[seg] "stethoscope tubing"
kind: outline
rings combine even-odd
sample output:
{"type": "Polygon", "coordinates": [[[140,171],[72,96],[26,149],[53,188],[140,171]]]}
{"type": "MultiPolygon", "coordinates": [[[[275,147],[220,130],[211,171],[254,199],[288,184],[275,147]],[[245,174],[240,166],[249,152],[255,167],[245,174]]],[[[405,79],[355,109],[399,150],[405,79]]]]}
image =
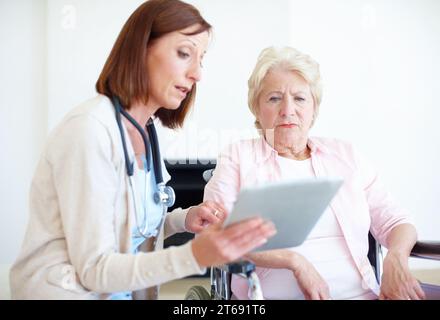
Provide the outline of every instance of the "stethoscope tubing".
{"type": "MultiPolygon", "coordinates": [[[[132,196],[134,202],[135,212],[136,227],[141,236],[148,239],[147,230],[148,230],[147,215],[145,210],[143,220],[144,227],[141,231],[138,220],[134,178],[134,163],[131,162],[128,155],[127,145],[122,121],[121,114],[138,130],[141,135],[144,145],[146,153],[147,166],[147,170],[151,171],[151,160],[149,156],[151,146],[151,153],[155,178],[158,191],[156,191],[153,198],[157,204],[162,203],[163,211],[160,223],[156,231],[158,231],[162,228],[168,208],[173,206],[175,201],[175,195],[174,191],[170,186],[166,186],[163,180],[160,151],[157,134],[155,129],[153,120],[149,119],[146,126],[148,136],[139,124],[129,113],[125,111],[120,102],[119,98],[114,96],[112,100],[116,113],[116,120],[120,132],[124,154],[124,158],[132,196]],[[148,140],[150,136],[151,141],[148,140]]],[[[157,245],[157,235],[154,244],[155,249],[157,245]]]]}

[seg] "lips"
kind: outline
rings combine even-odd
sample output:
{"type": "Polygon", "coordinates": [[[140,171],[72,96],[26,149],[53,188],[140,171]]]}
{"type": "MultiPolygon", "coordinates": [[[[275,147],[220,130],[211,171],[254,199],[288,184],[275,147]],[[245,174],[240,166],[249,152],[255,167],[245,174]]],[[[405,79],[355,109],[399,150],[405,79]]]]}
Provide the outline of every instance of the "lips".
{"type": "Polygon", "coordinates": [[[182,92],[182,93],[186,95],[191,90],[187,87],[181,86],[176,86],[176,90],[177,89],[182,92]]]}
{"type": "Polygon", "coordinates": [[[286,128],[292,128],[296,126],[297,126],[297,124],[291,123],[285,123],[287,124],[283,124],[279,125],[279,127],[286,128]]]}

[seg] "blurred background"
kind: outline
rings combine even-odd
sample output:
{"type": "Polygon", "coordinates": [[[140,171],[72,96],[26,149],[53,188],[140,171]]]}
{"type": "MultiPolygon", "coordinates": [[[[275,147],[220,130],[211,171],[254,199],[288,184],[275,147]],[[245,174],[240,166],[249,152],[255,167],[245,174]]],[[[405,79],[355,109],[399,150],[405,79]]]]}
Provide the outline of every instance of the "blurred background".
{"type": "MultiPolygon", "coordinates": [[[[176,132],[160,129],[163,154],[169,160],[215,159],[218,153],[227,143],[241,138],[254,136],[253,118],[247,107],[247,80],[262,49],[270,45],[294,47],[310,55],[320,63],[324,86],[324,95],[319,118],[312,131],[313,135],[341,138],[353,142],[377,167],[397,200],[412,212],[421,239],[439,239],[440,217],[438,206],[440,183],[440,126],[437,122],[440,112],[437,95],[440,91],[440,0],[425,0],[190,0],[214,27],[214,36],[204,62],[203,79],[199,86],[197,101],[184,129],[176,132]]],[[[126,19],[144,1],[134,0],[0,0],[0,264],[6,269],[17,257],[28,218],[28,195],[31,179],[47,135],[69,110],[95,94],[94,85],[115,40],[126,19]]],[[[413,269],[433,267],[428,261],[412,261],[413,269]]]]}

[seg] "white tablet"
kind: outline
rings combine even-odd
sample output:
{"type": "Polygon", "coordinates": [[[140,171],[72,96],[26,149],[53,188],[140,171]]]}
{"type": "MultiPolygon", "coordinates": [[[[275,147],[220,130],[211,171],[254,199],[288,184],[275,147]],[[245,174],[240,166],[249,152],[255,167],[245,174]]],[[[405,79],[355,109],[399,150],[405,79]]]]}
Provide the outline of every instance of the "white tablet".
{"type": "Polygon", "coordinates": [[[267,220],[271,220],[275,225],[277,230],[277,234],[268,240],[266,244],[254,250],[259,251],[292,247],[301,245],[326,209],[342,184],[344,180],[337,178],[318,178],[320,179],[296,180],[291,180],[278,183],[268,183],[263,186],[243,189],[239,195],[232,211],[226,220],[225,224],[227,225],[237,221],[256,216],[260,216],[267,220]]]}

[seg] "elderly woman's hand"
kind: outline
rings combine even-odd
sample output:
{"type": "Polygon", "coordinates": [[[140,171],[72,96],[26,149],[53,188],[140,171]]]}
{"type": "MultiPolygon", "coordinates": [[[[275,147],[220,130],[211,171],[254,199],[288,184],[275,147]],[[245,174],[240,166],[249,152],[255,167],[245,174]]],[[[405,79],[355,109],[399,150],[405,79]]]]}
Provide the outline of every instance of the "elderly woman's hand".
{"type": "Polygon", "coordinates": [[[211,224],[222,223],[227,216],[227,212],[225,208],[219,203],[212,201],[206,201],[201,204],[197,206],[193,207],[188,211],[185,221],[185,229],[190,232],[194,233],[198,233],[202,231],[205,227],[211,224]]]}
{"type": "Polygon", "coordinates": [[[425,295],[419,283],[409,271],[408,262],[407,263],[408,258],[392,252],[388,252],[387,256],[385,257],[383,265],[384,269],[382,277],[382,281],[379,299],[382,300],[418,300],[425,299],[425,295]]]}
{"type": "Polygon", "coordinates": [[[266,243],[268,238],[272,237],[276,232],[275,226],[272,222],[266,221],[258,217],[245,220],[223,227],[221,223],[210,225],[197,235],[192,241],[192,248],[193,254],[200,267],[216,266],[231,262],[240,258],[253,249],[266,243]]]}
{"type": "Polygon", "coordinates": [[[311,263],[307,259],[297,253],[295,256],[294,263],[290,268],[293,272],[299,286],[306,300],[330,300],[331,298],[328,285],[311,263]]]}

